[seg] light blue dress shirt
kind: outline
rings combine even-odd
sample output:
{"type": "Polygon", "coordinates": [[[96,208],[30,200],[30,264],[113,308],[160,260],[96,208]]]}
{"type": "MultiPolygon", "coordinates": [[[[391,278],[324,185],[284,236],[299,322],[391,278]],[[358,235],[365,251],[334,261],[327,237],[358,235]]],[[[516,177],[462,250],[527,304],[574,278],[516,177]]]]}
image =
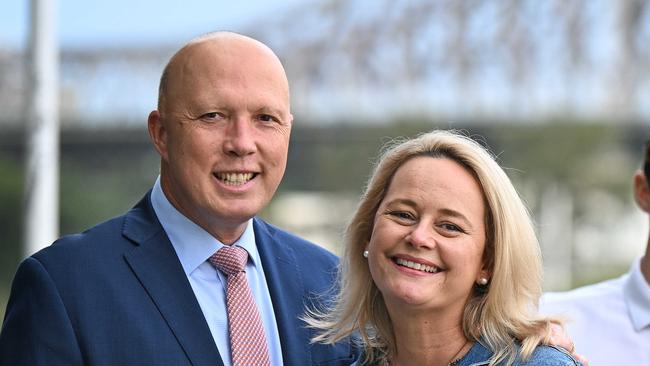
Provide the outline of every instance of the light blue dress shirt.
{"type": "MultiPolygon", "coordinates": [[[[169,201],[162,190],[159,176],[154,185],[151,196],[152,205],[161,224],[168,236],[180,261],[204,315],[225,366],[232,366],[226,307],[226,291],[227,277],[207,262],[208,258],[224,245],[218,240],[178,211],[169,201]]],[[[252,220],[249,220],[244,233],[233,245],[237,245],[245,249],[250,254],[246,266],[246,275],[263,321],[272,365],[282,366],[281,345],[272,303],[258,251],[256,246],[252,220]]]]}

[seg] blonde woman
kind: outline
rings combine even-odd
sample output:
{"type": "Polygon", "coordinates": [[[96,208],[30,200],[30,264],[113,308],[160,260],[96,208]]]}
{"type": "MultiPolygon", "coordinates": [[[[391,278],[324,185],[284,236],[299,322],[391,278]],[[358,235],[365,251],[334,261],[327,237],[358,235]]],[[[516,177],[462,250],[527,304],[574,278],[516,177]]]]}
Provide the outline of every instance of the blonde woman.
{"type": "Polygon", "coordinates": [[[454,132],[434,131],[395,145],[384,153],[375,169],[357,210],[346,231],[346,246],[341,265],[341,287],[334,304],[325,312],[313,312],[304,320],[319,331],[313,341],[332,344],[349,336],[358,337],[363,353],[357,365],[427,365],[454,366],[479,365],[581,365],[571,355],[560,348],[545,346],[551,333],[551,321],[537,315],[537,304],[541,291],[541,265],[539,246],[527,211],[509,179],[487,151],[471,139],[454,132]]]}

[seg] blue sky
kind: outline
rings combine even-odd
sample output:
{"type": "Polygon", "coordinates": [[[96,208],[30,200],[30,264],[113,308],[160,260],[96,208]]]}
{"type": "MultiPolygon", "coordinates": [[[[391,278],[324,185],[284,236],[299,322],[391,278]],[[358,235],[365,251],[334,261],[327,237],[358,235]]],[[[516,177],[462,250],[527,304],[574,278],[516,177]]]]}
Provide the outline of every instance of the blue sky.
{"type": "MultiPolygon", "coordinates": [[[[147,42],[166,44],[182,42],[197,35],[211,30],[226,29],[234,30],[250,21],[264,19],[265,13],[270,16],[300,2],[300,0],[267,1],[263,0],[228,1],[217,0],[57,0],[58,39],[62,47],[102,47],[138,45],[147,42]]],[[[0,49],[21,49],[25,47],[29,25],[29,0],[1,0],[0,5],[0,49]]]]}

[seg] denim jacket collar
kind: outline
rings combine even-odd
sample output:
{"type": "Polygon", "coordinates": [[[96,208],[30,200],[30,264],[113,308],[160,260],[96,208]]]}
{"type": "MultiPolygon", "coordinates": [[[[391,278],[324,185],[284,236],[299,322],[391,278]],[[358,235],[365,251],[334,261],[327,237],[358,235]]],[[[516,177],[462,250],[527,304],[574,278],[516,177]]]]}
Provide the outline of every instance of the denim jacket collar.
{"type": "Polygon", "coordinates": [[[493,352],[491,351],[481,343],[481,340],[478,340],[470,349],[467,354],[463,359],[459,366],[475,366],[488,365],[493,352]]]}

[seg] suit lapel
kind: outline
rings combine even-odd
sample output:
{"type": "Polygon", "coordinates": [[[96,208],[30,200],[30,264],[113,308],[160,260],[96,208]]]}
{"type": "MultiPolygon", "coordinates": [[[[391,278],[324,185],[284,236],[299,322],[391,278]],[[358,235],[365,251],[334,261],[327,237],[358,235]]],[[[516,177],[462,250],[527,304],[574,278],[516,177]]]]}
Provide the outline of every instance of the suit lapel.
{"type": "Polygon", "coordinates": [[[183,349],[191,363],[195,365],[223,365],[222,361],[200,307],[178,259],[172,245],[157,219],[150,202],[150,193],[132,210],[127,215],[122,233],[138,245],[124,256],[132,270],[157,307],[183,349]]]}
{"type": "Polygon", "coordinates": [[[275,240],[269,227],[262,221],[255,217],[254,224],[256,242],[264,270],[267,283],[272,301],[282,349],[283,362],[287,365],[308,365],[312,363],[308,345],[311,335],[309,330],[299,318],[305,311],[303,300],[305,292],[300,269],[291,246],[275,240]]]}

